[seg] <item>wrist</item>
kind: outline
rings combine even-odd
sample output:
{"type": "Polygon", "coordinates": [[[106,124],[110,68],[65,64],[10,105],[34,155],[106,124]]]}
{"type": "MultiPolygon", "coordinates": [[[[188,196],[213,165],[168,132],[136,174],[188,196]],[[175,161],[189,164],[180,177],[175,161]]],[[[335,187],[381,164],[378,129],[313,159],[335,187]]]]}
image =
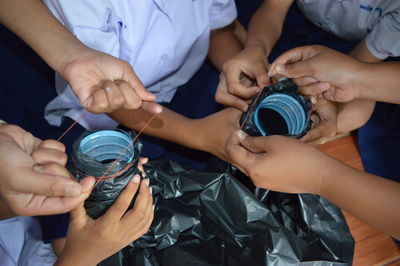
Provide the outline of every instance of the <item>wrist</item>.
{"type": "Polygon", "coordinates": [[[266,46],[262,41],[256,40],[246,40],[245,47],[245,49],[252,49],[256,50],[261,54],[266,57],[268,57],[269,53],[270,53],[269,48],[268,50],[266,46]]]}
{"type": "Polygon", "coordinates": [[[87,252],[83,250],[80,252],[69,251],[66,247],[63,251],[58,258],[56,263],[54,264],[57,266],[67,266],[71,265],[78,266],[94,266],[98,264],[102,260],[96,260],[92,258],[88,257],[90,252],[87,252]]]}
{"type": "Polygon", "coordinates": [[[68,78],[73,67],[73,66],[77,64],[77,61],[85,57],[86,54],[90,54],[92,50],[81,43],[74,43],[76,44],[71,44],[68,49],[64,52],[64,56],[60,57],[60,59],[56,66],[55,65],[54,70],[61,74],[61,75],[64,79],[68,81],[68,78]]]}
{"type": "Polygon", "coordinates": [[[374,85],[375,81],[376,82],[375,78],[376,78],[372,73],[376,72],[375,68],[378,64],[370,63],[359,62],[359,73],[355,82],[356,86],[355,85],[357,92],[357,99],[374,100],[379,99],[379,94],[377,97],[376,92],[377,94],[376,88],[374,85]]]}

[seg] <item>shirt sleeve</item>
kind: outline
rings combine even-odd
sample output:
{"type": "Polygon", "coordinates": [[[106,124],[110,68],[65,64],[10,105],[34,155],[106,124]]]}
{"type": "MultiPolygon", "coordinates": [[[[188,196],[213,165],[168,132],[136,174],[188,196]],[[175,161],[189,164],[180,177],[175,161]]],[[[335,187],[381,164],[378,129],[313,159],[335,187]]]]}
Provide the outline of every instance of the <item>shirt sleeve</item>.
{"type": "Polygon", "coordinates": [[[237,11],[235,3],[233,0],[212,0],[211,10],[210,23],[211,27],[210,29],[212,30],[224,27],[232,23],[233,21],[237,16],[237,11]]]}
{"type": "Polygon", "coordinates": [[[366,45],[369,51],[376,57],[382,60],[386,59],[388,57],[395,57],[400,56],[400,10],[388,13],[382,17],[367,36],[366,39],[366,45]]]}
{"type": "Polygon", "coordinates": [[[56,18],[80,40],[84,44],[91,48],[114,56],[119,58],[120,52],[119,40],[120,36],[121,20],[116,16],[113,10],[112,5],[109,1],[103,0],[97,0],[93,1],[85,0],[44,0],[45,3],[56,18]]]}

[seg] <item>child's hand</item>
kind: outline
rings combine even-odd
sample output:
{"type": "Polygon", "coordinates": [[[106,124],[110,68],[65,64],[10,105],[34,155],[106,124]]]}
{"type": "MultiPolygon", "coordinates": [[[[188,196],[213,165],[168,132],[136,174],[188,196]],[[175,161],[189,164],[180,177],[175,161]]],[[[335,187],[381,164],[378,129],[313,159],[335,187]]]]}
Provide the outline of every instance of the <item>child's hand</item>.
{"type": "Polygon", "coordinates": [[[131,66],[126,62],[110,55],[106,54],[87,48],[78,51],[75,57],[64,65],[61,74],[68,82],[83,106],[89,111],[93,113],[108,113],[120,108],[131,109],[129,110],[137,109],[141,107],[146,111],[153,113],[158,113],[162,110],[161,106],[152,102],[157,98],[153,94],[147,91],[140,80],[135,73],[131,66]]]}
{"type": "Polygon", "coordinates": [[[248,107],[248,103],[246,101],[250,99],[270,81],[267,75],[268,70],[267,69],[268,64],[265,51],[260,47],[254,46],[245,49],[238,54],[233,58],[227,61],[223,66],[223,71],[220,76],[220,80],[215,97],[217,102],[227,106],[232,106],[242,111],[246,111],[248,107]],[[253,85],[254,82],[257,85],[253,85]]]}
{"type": "Polygon", "coordinates": [[[84,200],[82,193],[90,189],[93,185],[94,181],[93,177],[86,178],[79,183],[72,179],[71,175],[64,166],[67,159],[65,152],[65,147],[59,142],[52,140],[42,141],[38,139],[18,126],[10,125],[4,125],[0,127],[0,195],[9,208],[16,214],[29,216],[34,215],[44,215],[62,213],[67,212],[74,208],[84,200]]]}
{"type": "Polygon", "coordinates": [[[149,180],[145,179],[140,182],[140,177],[137,174],[127,186],[115,202],[102,217],[94,220],[87,215],[83,205],[71,211],[70,217],[70,222],[65,246],[56,265],[72,265],[76,266],[81,265],[95,265],[118,251],[147,232],[153,219],[153,204],[152,191],[149,185],[149,180]],[[128,211],[127,210],[139,187],[139,194],[132,209],[128,211]]]}
{"type": "Polygon", "coordinates": [[[313,107],[313,112],[310,119],[312,120],[312,127],[307,133],[307,134],[300,139],[303,142],[312,142],[316,141],[321,144],[324,140],[324,139],[335,136],[337,133],[337,125],[338,125],[337,121],[338,111],[337,104],[333,103],[321,98],[316,100],[316,103],[313,107]]]}
{"type": "Polygon", "coordinates": [[[295,48],[284,53],[275,60],[272,65],[269,74],[271,76],[278,74],[291,78],[300,86],[300,92],[309,96],[318,96],[322,95],[325,99],[336,102],[348,102],[360,97],[361,84],[360,77],[355,74],[362,64],[362,63],[349,56],[322,46],[314,45],[295,48]]]}
{"type": "Polygon", "coordinates": [[[227,154],[231,157],[231,161],[240,169],[251,178],[255,186],[267,189],[289,193],[313,193],[318,194],[320,191],[320,185],[324,176],[324,171],[328,171],[327,167],[327,162],[333,159],[314,148],[295,139],[281,136],[251,137],[246,134],[242,131],[238,131],[237,134],[232,135],[228,141],[226,147],[227,154]]]}

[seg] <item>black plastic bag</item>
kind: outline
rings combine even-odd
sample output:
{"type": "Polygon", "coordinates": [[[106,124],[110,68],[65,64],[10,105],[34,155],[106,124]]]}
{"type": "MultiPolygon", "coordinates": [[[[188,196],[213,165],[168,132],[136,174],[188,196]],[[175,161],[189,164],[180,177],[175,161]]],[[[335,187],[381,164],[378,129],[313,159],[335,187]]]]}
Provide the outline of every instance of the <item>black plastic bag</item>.
{"type": "Polygon", "coordinates": [[[299,138],[307,133],[311,126],[311,122],[310,118],[312,106],[311,101],[297,93],[298,86],[294,82],[289,79],[284,78],[275,84],[264,87],[260,94],[254,96],[250,105],[251,107],[248,111],[243,113],[240,120],[241,127],[243,131],[252,136],[282,135],[299,138]]]}
{"type": "Polygon", "coordinates": [[[183,168],[176,163],[168,161],[155,161],[148,164],[145,172],[151,181],[155,203],[155,218],[148,233],[105,261],[100,265],[141,265],[145,266],[166,265],[311,265],[351,265],[353,257],[354,242],[343,216],[340,210],[319,196],[308,194],[287,194],[257,189],[256,195],[252,193],[234,178],[228,174],[202,173],[183,168]]]}

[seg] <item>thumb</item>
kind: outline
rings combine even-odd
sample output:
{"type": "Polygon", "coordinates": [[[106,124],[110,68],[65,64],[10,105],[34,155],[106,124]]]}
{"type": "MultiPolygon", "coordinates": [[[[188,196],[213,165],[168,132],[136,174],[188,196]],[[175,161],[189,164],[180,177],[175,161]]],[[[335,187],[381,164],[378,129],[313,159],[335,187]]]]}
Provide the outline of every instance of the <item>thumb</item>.
{"type": "Polygon", "coordinates": [[[266,66],[259,66],[261,67],[257,67],[254,69],[254,73],[257,81],[257,85],[261,88],[264,88],[268,83],[269,85],[269,77],[267,73],[267,69],[266,66]]]}
{"type": "Polygon", "coordinates": [[[298,78],[308,76],[313,76],[314,72],[311,66],[310,65],[308,60],[306,61],[302,61],[290,64],[282,65],[276,65],[275,68],[276,73],[285,76],[289,78],[298,78]]]}
{"type": "Polygon", "coordinates": [[[70,211],[70,219],[71,223],[73,223],[78,226],[84,225],[87,217],[87,215],[86,211],[84,207],[84,201],[89,197],[92,190],[94,188],[95,178],[88,176],[81,180],[80,183],[82,187],[81,203],[75,208],[70,211]]]}
{"type": "Polygon", "coordinates": [[[135,91],[140,98],[144,101],[153,101],[157,98],[156,97],[155,95],[147,91],[140,79],[137,76],[134,71],[132,67],[128,64],[127,69],[124,74],[126,74],[125,75],[124,79],[128,82],[135,91]]]}
{"type": "Polygon", "coordinates": [[[248,136],[245,132],[241,131],[238,131],[237,135],[241,146],[253,153],[262,153],[266,152],[267,149],[269,144],[269,137],[254,137],[248,136]]]}

